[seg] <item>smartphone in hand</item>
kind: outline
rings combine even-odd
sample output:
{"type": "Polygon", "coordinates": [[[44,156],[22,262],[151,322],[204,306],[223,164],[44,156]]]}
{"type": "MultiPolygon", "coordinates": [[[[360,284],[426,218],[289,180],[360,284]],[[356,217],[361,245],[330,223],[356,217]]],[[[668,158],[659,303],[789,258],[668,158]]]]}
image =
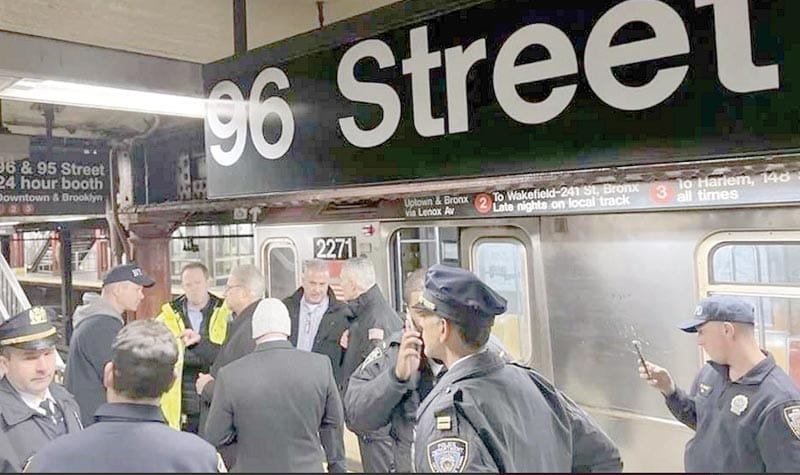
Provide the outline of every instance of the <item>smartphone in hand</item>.
{"type": "Polygon", "coordinates": [[[646,373],[648,377],[648,379],[652,379],[652,375],[650,373],[642,354],[641,347],[641,343],[637,340],[632,340],[631,344],[634,348],[638,356],[641,366],[644,367],[646,373]]]}

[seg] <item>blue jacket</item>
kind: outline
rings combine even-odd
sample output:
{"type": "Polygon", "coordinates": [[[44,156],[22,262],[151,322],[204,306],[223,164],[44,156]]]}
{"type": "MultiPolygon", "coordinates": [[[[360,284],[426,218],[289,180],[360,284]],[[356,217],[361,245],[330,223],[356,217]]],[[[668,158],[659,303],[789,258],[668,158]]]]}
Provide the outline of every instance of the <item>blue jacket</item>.
{"type": "Polygon", "coordinates": [[[211,445],[194,434],[174,430],[164,423],[158,406],[121,403],[113,403],[100,406],[95,415],[95,423],[81,432],[65,435],[54,440],[39,451],[29,462],[25,472],[126,472],[130,473],[145,472],[218,472],[224,469],[220,457],[211,445]]]}

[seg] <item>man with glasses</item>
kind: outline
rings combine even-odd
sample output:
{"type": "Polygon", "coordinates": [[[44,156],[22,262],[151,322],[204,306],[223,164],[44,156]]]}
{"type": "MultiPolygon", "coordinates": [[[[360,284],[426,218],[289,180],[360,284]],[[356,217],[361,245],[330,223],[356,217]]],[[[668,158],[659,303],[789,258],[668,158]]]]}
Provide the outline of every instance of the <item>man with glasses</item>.
{"type": "MultiPolygon", "coordinates": [[[[204,434],[204,426],[214,394],[215,379],[220,369],[230,363],[251,353],[256,346],[251,333],[252,317],[258,303],[264,296],[266,285],[265,279],[259,270],[253,265],[244,265],[236,267],[232,270],[224,290],[225,302],[232,312],[233,320],[228,330],[228,339],[222,347],[210,368],[209,373],[200,373],[195,384],[196,390],[200,397],[200,435],[204,434]]],[[[235,459],[235,444],[227,445],[222,453],[227,466],[233,466],[235,459]]]]}

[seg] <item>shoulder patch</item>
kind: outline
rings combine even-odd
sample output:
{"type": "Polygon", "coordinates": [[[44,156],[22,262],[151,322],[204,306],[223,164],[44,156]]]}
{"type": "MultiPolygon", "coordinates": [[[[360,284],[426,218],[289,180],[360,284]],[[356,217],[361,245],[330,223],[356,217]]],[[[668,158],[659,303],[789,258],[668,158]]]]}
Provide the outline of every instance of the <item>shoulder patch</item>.
{"type": "Polygon", "coordinates": [[[795,405],[784,408],[783,412],[784,418],[789,428],[792,432],[796,438],[800,439],[800,405],[795,405]]]}
{"type": "Polygon", "coordinates": [[[427,449],[427,454],[430,470],[435,473],[446,472],[454,473],[463,471],[466,465],[468,454],[468,441],[453,437],[439,439],[428,444],[427,449]]]}
{"type": "Polygon", "coordinates": [[[363,368],[367,367],[371,363],[379,359],[383,356],[383,349],[382,345],[380,346],[376,346],[368,355],[363,362],[361,366],[363,368]]]}
{"type": "Polygon", "coordinates": [[[368,331],[368,339],[371,340],[383,340],[384,338],[384,330],[381,328],[370,328],[368,331]]]}

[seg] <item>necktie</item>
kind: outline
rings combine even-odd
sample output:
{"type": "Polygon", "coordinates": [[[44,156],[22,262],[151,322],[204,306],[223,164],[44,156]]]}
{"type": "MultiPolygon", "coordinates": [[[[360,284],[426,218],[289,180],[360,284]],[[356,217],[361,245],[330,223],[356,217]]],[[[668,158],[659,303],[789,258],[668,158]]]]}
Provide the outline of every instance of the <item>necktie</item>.
{"type": "Polygon", "coordinates": [[[45,399],[40,403],[39,407],[45,411],[45,415],[48,419],[48,420],[54,424],[58,424],[58,421],[56,419],[55,414],[52,407],[52,403],[49,399],[45,399]]]}

